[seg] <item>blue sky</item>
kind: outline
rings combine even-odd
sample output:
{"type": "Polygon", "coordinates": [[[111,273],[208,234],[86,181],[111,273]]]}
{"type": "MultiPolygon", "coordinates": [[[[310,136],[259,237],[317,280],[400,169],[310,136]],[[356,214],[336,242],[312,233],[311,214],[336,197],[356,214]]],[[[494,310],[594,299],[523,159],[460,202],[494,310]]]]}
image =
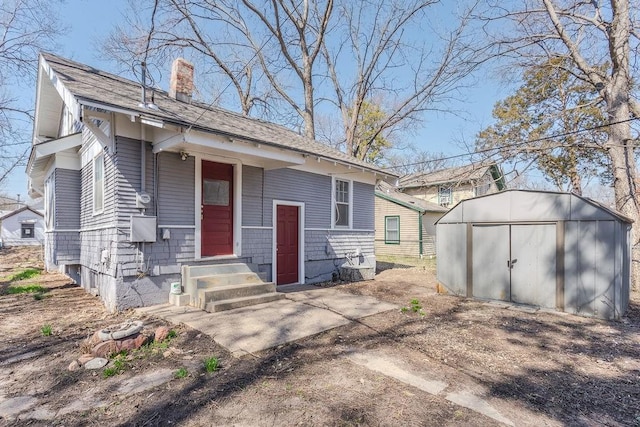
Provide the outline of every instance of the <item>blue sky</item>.
{"type": "MultiPolygon", "coordinates": [[[[422,126],[415,134],[408,137],[408,141],[418,149],[434,152],[442,152],[448,155],[464,153],[458,142],[464,140],[472,145],[475,133],[491,123],[491,109],[496,101],[508,95],[507,88],[501,88],[496,82],[481,73],[476,76],[478,82],[474,88],[466,89],[461,97],[465,101],[452,104],[451,108],[460,112],[459,116],[448,114],[435,114],[426,116],[422,126]]],[[[101,58],[96,47],[115,25],[122,22],[122,11],[126,9],[127,0],[111,0],[107,2],[96,0],[66,0],[60,15],[63,22],[69,29],[68,33],[59,40],[59,50],[52,52],[106,71],[113,71],[113,64],[101,58]]],[[[27,179],[23,168],[19,168],[10,178],[3,192],[10,196],[20,195],[23,200],[27,192],[27,179]]],[[[25,89],[33,99],[35,91],[35,82],[25,89]]],[[[167,84],[162,82],[163,88],[167,84]]]]}

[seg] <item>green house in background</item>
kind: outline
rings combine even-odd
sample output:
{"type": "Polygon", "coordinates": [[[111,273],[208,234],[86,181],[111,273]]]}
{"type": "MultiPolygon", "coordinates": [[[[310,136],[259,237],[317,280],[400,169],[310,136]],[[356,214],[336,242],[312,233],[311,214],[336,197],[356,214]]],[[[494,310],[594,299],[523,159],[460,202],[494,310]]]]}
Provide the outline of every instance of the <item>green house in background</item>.
{"type": "Polygon", "coordinates": [[[381,181],[376,187],[375,194],[375,256],[400,256],[413,257],[434,256],[436,252],[435,245],[436,233],[435,222],[449,210],[439,205],[399,192],[390,185],[381,181]]]}

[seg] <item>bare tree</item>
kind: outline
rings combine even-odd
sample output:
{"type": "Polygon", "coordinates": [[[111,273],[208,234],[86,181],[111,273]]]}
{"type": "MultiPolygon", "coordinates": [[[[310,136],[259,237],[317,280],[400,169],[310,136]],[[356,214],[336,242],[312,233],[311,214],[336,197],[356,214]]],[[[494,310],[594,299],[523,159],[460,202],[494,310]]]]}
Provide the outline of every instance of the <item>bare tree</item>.
{"type": "Polygon", "coordinates": [[[463,81],[486,59],[485,50],[480,46],[469,42],[472,27],[469,19],[472,8],[457,17],[450,11],[446,20],[454,22],[446,29],[437,28],[429,23],[429,12],[433,12],[439,2],[435,0],[415,0],[407,1],[385,0],[367,0],[353,1],[345,0],[339,3],[339,38],[334,40],[326,39],[323,51],[335,94],[335,104],[342,114],[345,151],[353,155],[381,135],[386,138],[392,138],[392,134],[416,125],[425,111],[448,111],[447,102],[456,97],[463,86],[463,81]],[[380,107],[384,112],[385,120],[379,120],[375,129],[370,129],[370,123],[366,132],[359,131],[363,110],[374,99],[386,99],[385,105],[380,107]],[[411,37],[410,33],[428,34],[432,37],[411,37]],[[361,141],[359,135],[367,134],[371,141],[361,141]],[[344,72],[354,67],[356,72],[344,72]]]}
{"type": "Polygon", "coordinates": [[[385,159],[385,167],[397,174],[401,176],[413,174],[417,174],[428,173],[447,168],[452,167],[456,164],[454,160],[449,158],[443,153],[428,152],[419,150],[412,146],[407,152],[397,152],[387,155],[385,159]]]}
{"type": "Polygon", "coordinates": [[[492,2],[483,17],[489,23],[499,23],[492,35],[504,56],[526,65],[562,58],[568,62],[567,71],[592,87],[604,101],[607,120],[607,140],[603,145],[611,162],[616,208],[635,222],[632,229],[633,261],[633,275],[636,286],[640,277],[640,206],[637,193],[637,170],[634,149],[637,145],[632,138],[631,121],[640,117],[640,107],[635,97],[633,80],[638,77],[637,68],[638,35],[634,12],[638,10],[638,4],[631,5],[631,0],[611,0],[607,2],[560,0],[527,0],[522,7],[510,10],[511,3],[492,2]],[[607,68],[600,67],[605,62],[611,65],[607,68]]]}
{"type": "Polygon", "coordinates": [[[131,63],[134,58],[155,57],[187,51],[205,60],[235,89],[237,102],[245,115],[256,115],[255,105],[273,106],[269,116],[287,111],[293,114],[281,116],[279,121],[300,126],[304,135],[315,138],[319,116],[321,140],[331,136],[329,143],[363,159],[377,159],[378,141],[401,141],[398,135],[415,128],[425,111],[451,111],[448,102],[459,96],[464,83],[470,83],[469,76],[486,57],[484,48],[474,46],[469,10],[459,15],[436,0],[280,0],[242,1],[149,0],[133,3],[133,9],[145,13],[129,13],[129,22],[114,33],[107,45],[107,53],[131,63]],[[380,117],[373,126],[366,105],[375,105],[380,117]],[[336,116],[335,110],[342,123],[341,132],[323,118],[336,116]],[[439,13],[446,13],[447,20],[432,19],[439,13]],[[122,51],[128,46],[135,46],[135,52],[122,51]]]}
{"type": "Polygon", "coordinates": [[[20,102],[19,93],[25,84],[33,82],[36,74],[39,51],[53,47],[54,39],[65,30],[56,22],[55,3],[47,0],[4,0],[0,5],[0,187],[5,183],[8,176],[19,166],[24,165],[29,144],[30,127],[33,119],[32,102],[20,102]]]}
{"type": "MultiPolygon", "coordinates": [[[[129,13],[129,26],[117,28],[106,43],[105,51],[112,57],[131,63],[136,59],[159,54],[164,56],[188,49],[211,62],[235,90],[243,114],[249,115],[257,104],[267,110],[274,99],[274,94],[292,110],[301,122],[306,136],[315,139],[315,81],[317,61],[333,8],[333,0],[317,1],[266,0],[259,2],[225,0],[217,1],[165,0],[153,0],[152,25],[141,22],[139,13],[129,13]]],[[[140,6],[132,2],[132,11],[140,10],[140,6]]]]}

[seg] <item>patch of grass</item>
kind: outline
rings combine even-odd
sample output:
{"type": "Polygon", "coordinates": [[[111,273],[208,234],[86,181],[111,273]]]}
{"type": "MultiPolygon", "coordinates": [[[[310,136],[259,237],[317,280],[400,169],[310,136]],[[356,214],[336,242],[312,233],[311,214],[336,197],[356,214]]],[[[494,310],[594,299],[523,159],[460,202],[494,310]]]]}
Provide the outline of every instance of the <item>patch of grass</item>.
{"type": "Polygon", "coordinates": [[[380,262],[380,270],[385,270],[391,268],[419,268],[425,271],[435,271],[436,265],[436,257],[425,257],[421,258],[417,257],[395,256],[384,256],[376,256],[376,262],[380,262]]]}
{"type": "Polygon", "coordinates": [[[125,370],[127,366],[126,361],[127,351],[123,350],[114,356],[112,360],[112,366],[106,367],[103,371],[103,378],[108,378],[119,374],[125,370]]]}
{"type": "Polygon", "coordinates": [[[50,324],[46,324],[41,327],[41,334],[44,336],[51,336],[53,333],[52,327],[50,324]]]}
{"type": "Polygon", "coordinates": [[[179,369],[174,373],[174,377],[178,379],[182,379],[187,377],[188,376],[188,372],[186,368],[183,367],[179,369]]]}
{"type": "Polygon", "coordinates": [[[158,352],[159,351],[168,350],[171,340],[179,336],[175,330],[170,330],[168,333],[167,338],[162,341],[158,342],[151,340],[141,347],[138,351],[144,352],[145,354],[158,352]]]}
{"type": "Polygon", "coordinates": [[[206,372],[211,373],[217,371],[219,368],[219,359],[215,357],[210,357],[206,359],[205,358],[204,363],[206,372]]]}
{"type": "Polygon", "coordinates": [[[401,310],[402,313],[406,313],[410,311],[417,313],[421,316],[422,316],[426,315],[418,299],[412,299],[410,302],[410,307],[402,307],[401,310]]]}
{"type": "Polygon", "coordinates": [[[116,375],[120,372],[114,367],[108,367],[103,370],[103,378],[108,378],[116,375]]]}
{"type": "Polygon", "coordinates": [[[11,294],[35,293],[40,293],[40,294],[44,293],[48,291],[48,289],[38,284],[33,285],[15,286],[9,286],[6,293],[11,294]]]}
{"type": "Polygon", "coordinates": [[[9,277],[9,281],[11,282],[24,280],[32,278],[37,276],[41,274],[41,270],[39,269],[29,268],[24,270],[9,277]]]}

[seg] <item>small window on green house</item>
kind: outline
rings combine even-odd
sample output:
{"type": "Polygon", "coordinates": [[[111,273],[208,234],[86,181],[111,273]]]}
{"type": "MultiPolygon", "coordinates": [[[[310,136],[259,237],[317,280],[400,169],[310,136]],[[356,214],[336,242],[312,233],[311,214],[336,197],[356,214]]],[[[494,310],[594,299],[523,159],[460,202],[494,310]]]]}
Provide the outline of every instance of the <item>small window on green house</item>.
{"type": "Polygon", "coordinates": [[[385,244],[400,244],[400,216],[385,216],[385,244]]]}

